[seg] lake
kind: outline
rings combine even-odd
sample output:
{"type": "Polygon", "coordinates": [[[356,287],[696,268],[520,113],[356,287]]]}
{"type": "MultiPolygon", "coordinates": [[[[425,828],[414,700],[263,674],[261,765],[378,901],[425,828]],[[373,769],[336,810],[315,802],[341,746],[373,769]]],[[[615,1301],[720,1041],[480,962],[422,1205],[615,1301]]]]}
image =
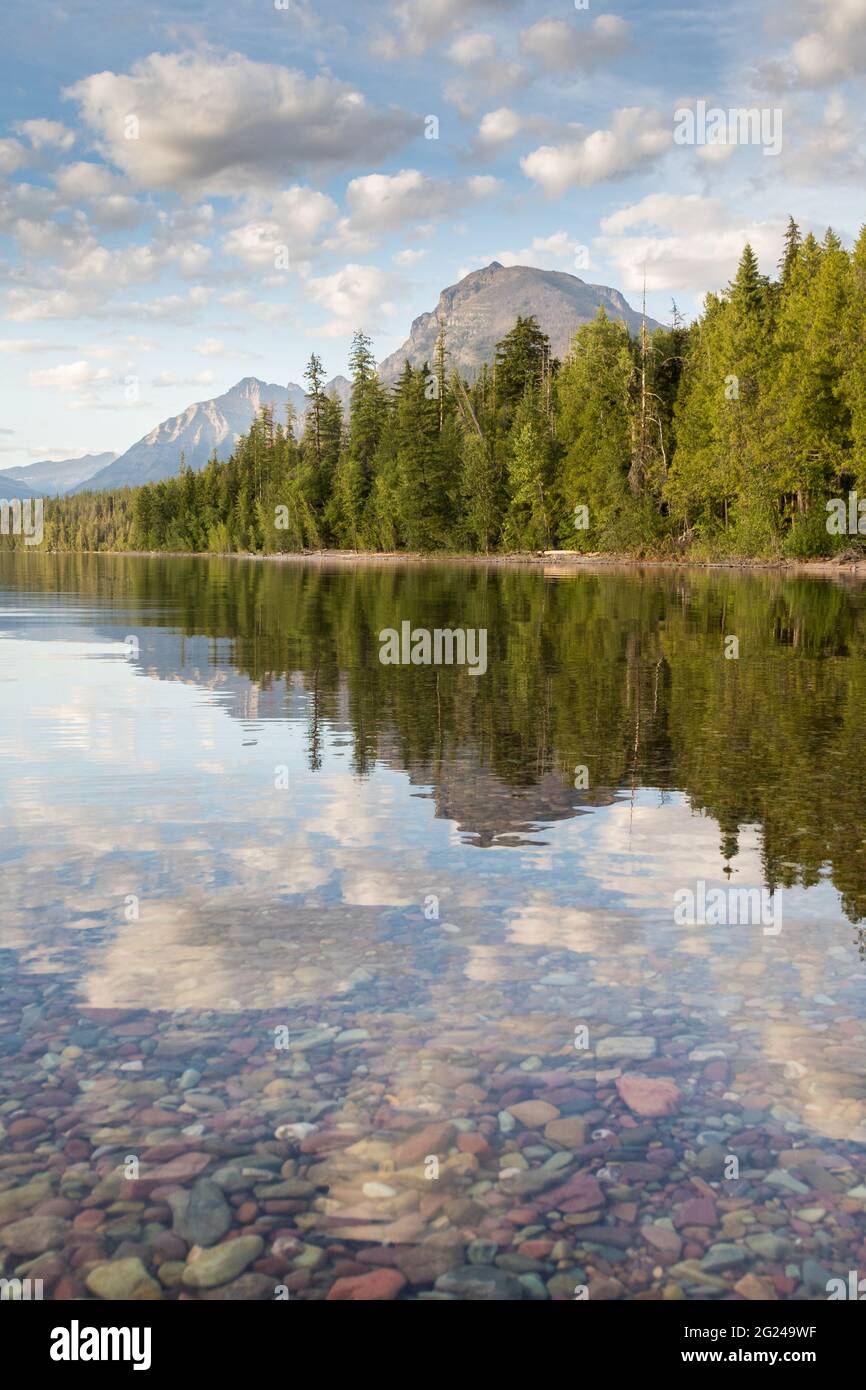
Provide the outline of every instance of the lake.
{"type": "Polygon", "coordinates": [[[0,910],[0,1275],[42,1278],[47,1297],[635,1299],[823,1299],[866,1258],[866,757],[866,591],[854,584],[760,572],[603,568],[573,574],[499,565],[323,563],[5,553],[0,558],[0,852],[4,882],[0,910]],[[382,661],[382,632],[484,632],[485,664],[382,661]]]}

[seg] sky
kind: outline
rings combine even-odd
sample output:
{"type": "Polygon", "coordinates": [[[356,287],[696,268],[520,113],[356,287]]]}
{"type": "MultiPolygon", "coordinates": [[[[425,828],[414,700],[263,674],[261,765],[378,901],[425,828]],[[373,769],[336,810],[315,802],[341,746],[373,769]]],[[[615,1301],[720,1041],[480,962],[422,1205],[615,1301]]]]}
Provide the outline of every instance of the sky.
{"type": "Polygon", "coordinates": [[[649,314],[668,322],[673,299],[687,319],[699,312],[705,292],[724,288],[748,239],[768,274],[778,261],[787,216],[821,236],[829,224],[850,245],[864,220],[866,0],[733,0],[728,6],[655,4],[640,0],[287,0],[70,0],[35,10],[31,0],[4,0],[5,38],[0,67],[0,468],[126,448],[162,420],[252,374],[272,383],[300,382],[310,352],[320,354],[328,376],[346,372],[350,334],[362,327],[380,360],[401,345],[415,316],[435,308],[440,290],[492,260],[558,270],[620,289],[635,306],[646,288],[649,314]],[[742,108],[763,113],[763,130],[735,126],[726,113],[742,108]],[[699,102],[724,114],[702,127],[699,102]]]}

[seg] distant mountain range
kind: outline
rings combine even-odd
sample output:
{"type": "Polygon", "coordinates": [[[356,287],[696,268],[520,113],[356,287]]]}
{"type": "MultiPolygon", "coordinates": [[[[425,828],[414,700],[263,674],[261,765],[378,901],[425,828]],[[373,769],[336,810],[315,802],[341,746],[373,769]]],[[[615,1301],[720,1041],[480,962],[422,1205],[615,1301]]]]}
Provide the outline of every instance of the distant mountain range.
{"type": "MultiPolygon", "coordinates": [[[[404,345],[380,364],[379,375],[388,386],[394,383],[407,360],[415,367],[433,362],[440,325],[444,326],[448,368],[456,368],[466,377],[472,379],[485,361],[492,361],[496,345],[514,325],[518,316],[534,315],[550,339],[555,355],[563,359],[576,330],[596,317],[600,306],[636,334],[642,319],[617,289],[588,284],[571,274],[493,262],[442,291],[436,309],[415,319],[404,345]]],[[[225,461],[264,405],[271,404],[283,419],[287,401],[292,401],[300,430],[308,404],[304,388],[292,382],[285,387],[249,376],[218,397],[189,405],[182,413],[163,421],[119,456],[109,453],[53,463],[49,461],[0,472],[0,497],[40,496],[137,486],[177,475],[181,453],[192,470],[202,470],[212,456],[225,461]]],[[[336,376],[325,387],[346,405],[352,384],[343,376],[336,376]]],[[[646,319],[650,331],[659,326],[653,319],[646,319]]]]}
{"type": "MultiPolygon", "coordinates": [[[[286,403],[291,400],[301,425],[308,405],[304,388],[292,382],[287,386],[264,382],[254,377],[245,377],[229,390],[217,397],[190,405],[185,411],[164,421],[91,478],[69,489],[69,493],[120,488],[158,481],[177,474],[181,455],[193,471],[200,471],[214,455],[223,461],[230,456],[238,439],[247,432],[263,406],[272,404],[276,416],[285,418],[286,403]]],[[[337,376],[327,384],[326,390],[335,392],[341,400],[346,400],[351,386],[346,378],[337,376]]]]}
{"type": "MultiPolygon", "coordinates": [[[[444,327],[448,366],[473,379],[483,363],[493,361],[496,344],[512,329],[518,316],[534,315],[543,331],[549,336],[555,357],[564,358],[577,328],[594,320],[602,306],[610,317],[624,322],[633,334],[639,330],[642,316],[632,309],[618,290],[598,285],[591,285],[571,274],[522,266],[505,267],[495,261],[483,269],[471,272],[456,284],[443,290],[436,309],[415,319],[406,342],[379,365],[381,380],[391,384],[399,375],[407,359],[414,368],[434,361],[435,346],[440,327],[444,327]]],[[[659,326],[655,320],[646,319],[650,331],[659,326]]]]}
{"type": "Polygon", "coordinates": [[[89,454],[81,457],[57,461],[47,460],[24,466],[3,470],[0,474],[0,492],[7,496],[55,496],[63,494],[79,484],[85,482],[112,463],[117,457],[116,452],[110,451],[99,454],[89,454]],[[12,483],[20,486],[20,491],[11,491],[12,483]]]}

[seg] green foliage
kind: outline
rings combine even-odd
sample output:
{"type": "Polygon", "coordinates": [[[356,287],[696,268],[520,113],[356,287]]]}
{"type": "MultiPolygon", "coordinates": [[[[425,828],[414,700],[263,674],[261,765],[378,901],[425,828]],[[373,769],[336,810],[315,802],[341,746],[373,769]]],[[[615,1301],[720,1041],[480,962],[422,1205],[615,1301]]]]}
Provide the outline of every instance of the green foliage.
{"type": "Polygon", "coordinates": [[[707,296],[701,317],[687,329],[674,308],[671,326],[634,336],[604,313],[578,331],[561,365],[534,317],[520,317],[471,384],[449,369],[446,329],[439,330],[434,364],[405,370],[390,392],[379,380],[370,339],[356,332],[349,355],[352,386],[348,412],[324,391],[325,369],[315,353],[306,368],[307,408],[300,440],[290,407],[285,426],[266,407],[227,459],[195,473],[181,461],[177,477],[116,493],[91,493],[45,503],[46,544],[57,550],[143,550],[280,553],[323,547],[408,551],[544,549],[556,545],[581,551],[802,558],[835,553],[851,541],[826,532],[826,502],[857,488],[866,497],[866,227],[849,253],[830,230],[820,243],[790,219],[776,281],[763,276],[748,245],[726,291],[707,296]]]}

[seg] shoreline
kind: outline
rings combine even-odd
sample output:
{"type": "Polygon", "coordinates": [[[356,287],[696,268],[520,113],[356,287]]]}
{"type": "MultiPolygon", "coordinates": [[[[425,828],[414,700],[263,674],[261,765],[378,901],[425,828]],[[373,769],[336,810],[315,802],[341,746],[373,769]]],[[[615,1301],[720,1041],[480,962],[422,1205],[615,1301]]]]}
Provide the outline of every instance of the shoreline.
{"type": "MultiPolygon", "coordinates": [[[[838,558],[805,561],[748,559],[710,560],[639,557],[598,552],[586,553],[564,551],[520,552],[504,554],[387,552],[323,549],[319,550],[265,554],[242,552],[132,551],[48,551],[40,553],[56,555],[79,555],[142,558],[194,558],[293,564],[379,565],[426,564],[540,569],[545,574],[572,574],[609,569],[702,570],[727,570],[739,572],[773,572],[781,574],[866,580],[866,555],[859,559],[844,555],[838,558]]],[[[39,553],[31,551],[9,551],[13,553],[39,553]]]]}

